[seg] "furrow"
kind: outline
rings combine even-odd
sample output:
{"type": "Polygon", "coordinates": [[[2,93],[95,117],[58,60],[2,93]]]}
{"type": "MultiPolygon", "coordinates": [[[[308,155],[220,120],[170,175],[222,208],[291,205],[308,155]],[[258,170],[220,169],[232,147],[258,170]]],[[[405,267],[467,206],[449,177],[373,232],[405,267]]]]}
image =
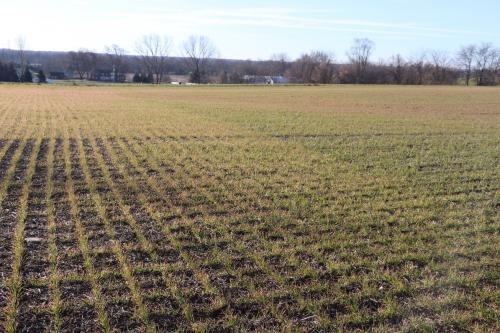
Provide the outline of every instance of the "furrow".
{"type": "Polygon", "coordinates": [[[5,332],[13,332],[17,330],[17,324],[21,318],[18,318],[18,306],[20,302],[20,293],[22,286],[21,267],[25,244],[24,234],[28,208],[29,192],[34,175],[39,154],[43,159],[43,153],[40,149],[41,139],[36,141],[29,139],[18,162],[23,166],[21,170],[17,170],[14,174],[16,180],[13,185],[17,186],[19,193],[19,209],[16,217],[12,245],[12,252],[13,259],[10,278],[7,282],[9,293],[9,302],[6,309],[7,317],[5,323],[5,332]]]}
{"type": "MultiPolygon", "coordinates": [[[[62,271],[66,268],[69,272],[77,270],[81,267],[85,267],[85,279],[81,279],[75,280],[71,274],[72,278],[60,284],[61,300],[63,303],[61,310],[61,331],[73,331],[82,328],[87,331],[95,332],[100,331],[111,332],[110,326],[105,309],[105,305],[96,273],[94,268],[92,255],[89,250],[88,243],[85,230],[82,223],[81,214],[78,208],[79,199],[76,194],[77,189],[75,183],[81,182],[83,177],[79,169],[78,157],[70,148],[70,143],[68,138],[63,140],[64,147],[63,149],[65,177],[65,193],[68,198],[68,203],[63,203],[63,213],[68,215],[71,222],[66,228],[75,228],[77,246],[71,257],[63,259],[66,263],[67,267],[62,267],[62,271]],[[86,294],[90,296],[90,301],[86,298],[86,294]],[[69,213],[64,210],[67,206],[69,213]],[[86,288],[89,292],[85,293],[86,288]],[[76,284],[71,282],[77,281],[76,284]]],[[[72,248],[75,244],[71,244],[72,240],[71,237],[68,241],[72,248]]],[[[58,267],[63,266],[58,261],[58,267]]],[[[79,271],[80,275],[84,273],[79,271]]]]}
{"type": "MultiPolygon", "coordinates": [[[[148,331],[154,331],[154,327],[150,324],[146,308],[144,306],[142,296],[139,292],[133,274],[133,270],[130,268],[125,256],[125,251],[117,240],[115,233],[106,213],[107,210],[112,209],[119,210],[113,198],[107,198],[112,200],[107,202],[99,192],[108,192],[107,185],[103,184],[101,175],[94,173],[90,170],[90,166],[96,166],[96,162],[91,147],[84,144],[81,139],[70,139],[72,149],[74,154],[78,154],[82,170],[83,184],[89,191],[89,195],[96,210],[98,220],[102,222],[105,233],[110,243],[94,256],[94,263],[101,263],[105,266],[119,266],[131,295],[128,306],[132,312],[128,324],[134,327],[138,325],[133,315],[135,311],[135,316],[140,319],[148,331]],[[98,186],[102,190],[97,190],[98,186]]],[[[108,310],[112,310],[115,304],[111,303],[107,305],[108,310]]],[[[119,306],[125,307],[124,300],[119,299],[119,306]]],[[[120,325],[124,323],[118,321],[114,324],[110,319],[110,324],[120,325]]],[[[98,171],[94,167],[93,172],[98,171]]],[[[109,312],[107,318],[111,318],[109,312]]]]}
{"type": "MultiPolygon", "coordinates": [[[[180,252],[182,259],[188,266],[190,270],[183,273],[179,272],[181,280],[178,282],[182,290],[182,285],[195,282],[189,282],[189,275],[192,274],[204,289],[203,293],[193,293],[188,291],[190,306],[191,317],[194,322],[202,322],[208,318],[219,318],[225,315],[226,302],[215,286],[213,281],[200,264],[201,258],[205,258],[210,257],[210,253],[204,242],[206,240],[201,240],[189,231],[191,224],[188,220],[183,220],[178,229],[174,228],[174,232],[172,232],[171,223],[172,219],[180,218],[181,211],[172,207],[166,198],[168,198],[170,194],[162,190],[157,183],[147,176],[147,169],[142,168],[134,159],[133,155],[124,150],[114,153],[126,157],[136,171],[131,173],[129,177],[138,189],[139,198],[147,209],[149,214],[158,225],[171,244],[180,252]],[[186,232],[182,237],[178,232],[182,233],[186,232]],[[200,304],[199,300],[203,300],[200,304]]],[[[225,272],[221,271],[222,276],[229,277],[225,272]]],[[[115,146],[119,142],[114,142],[115,146]]]]}
{"type": "Polygon", "coordinates": [[[32,141],[28,140],[22,140],[17,142],[16,148],[17,152],[13,158],[11,167],[9,168],[7,181],[3,185],[2,192],[0,192],[0,229],[2,232],[0,235],[0,327],[7,331],[8,321],[7,317],[8,313],[8,305],[12,303],[11,293],[9,289],[8,280],[12,274],[12,270],[14,265],[15,237],[14,233],[20,216],[22,214],[21,205],[22,188],[24,180],[24,176],[28,166],[27,158],[33,147],[32,141]]]}
{"type": "Polygon", "coordinates": [[[157,262],[148,273],[143,258],[138,258],[141,269],[135,272],[142,282],[138,286],[144,294],[145,303],[150,313],[150,317],[159,330],[173,329],[182,322],[179,319],[179,306],[183,308],[183,313],[189,316],[190,310],[183,297],[176,288],[171,286],[168,282],[173,280],[172,272],[173,266],[187,266],[167,238],[164,237],[163,231],[155,221],[148,208],[149,204],[140,190],[129,178],[126,170],[131,170],[132,165],[121,163],[126,161],[120,160],[110,150],[106,140],[96,138],[96,143],[103,161],[107,166],[112,175],[113,187],[117,187],[117,191],[127,194],[120,199],[130,215],[129,218],[134,220],[141,228],[146,236],[150,247],[154,250],[155,256],[152,262],[157,262]],[[158,268],[162,275],[161,279],[156,278],[154,266],[158,268]]]}

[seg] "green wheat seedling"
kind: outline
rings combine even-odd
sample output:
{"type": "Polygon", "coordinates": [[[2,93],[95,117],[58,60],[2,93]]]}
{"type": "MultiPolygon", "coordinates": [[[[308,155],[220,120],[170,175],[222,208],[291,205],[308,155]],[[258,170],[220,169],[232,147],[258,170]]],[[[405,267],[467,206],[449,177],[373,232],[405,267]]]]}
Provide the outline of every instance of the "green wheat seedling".
{"type": "Polygon", "coordinates": [[[309,331],[388,332],[453,331],[498,332],[498,274],[500,239],[500,96],[498,88],[361,86],[283,86],[279,87],[235,86],[154,87],[144,86],[25,86],[13,84],[0,86],[0,331],[185,332],[309,331]]]}

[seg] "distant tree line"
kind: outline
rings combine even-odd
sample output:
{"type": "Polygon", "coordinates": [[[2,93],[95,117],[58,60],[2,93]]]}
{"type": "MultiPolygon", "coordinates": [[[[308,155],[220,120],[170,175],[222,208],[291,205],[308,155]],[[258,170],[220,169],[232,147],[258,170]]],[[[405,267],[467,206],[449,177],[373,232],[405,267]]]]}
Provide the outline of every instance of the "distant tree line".
{"type": "Polygon", "coordinates": [[[320,84],[338,83],[343,84],[362,84],[449,85],[455,84],[472,85],[497,85],[500,81],[500,50],[490,43],[462,46],[455,55],[443,51],[431,50],[407,59],[398,53],[388,59],[375,61],[372,56],[376,46],[370,39],[356,39],[346,54],[346,62],[338,63],[332,53],[323,51],[312,51],[292,60],[285,54],[278,54],[265,61],[216,59],[217,49],[209,38],[202,36],[192,36],[182,43],[180,58],[171,56],[172,42],[170,38],[152,34],[144,36],[136,43],[134,55],[128,55],[124,49],[114,44],[105,48],[105,53],[98,53],[83,49],[67,53],[45,52],[31,52],[25,50],[24,41],[18,43],[18,50],[0,50],[0,81],[23,82],[31,82],[29,76],[33,73],[38,73],[38,78],[45,76],[41,68],[57,73],[65,72],[69,78],[76,77],[82,80],[100,80],[123,83],[128,75],[128,80],[137,83],[157,84],[171,81],[171,76],[178,75],[188,76],[190,83],[205,83],[238,84],[247,82],[245,78],[259,76],[277,76],[286,78],[289,83],[320,84]]]}
{"type": "Polygon", "coordinates": [[[317,51],[302,55],[298,60],[288,63],[285,74],[292,82],[305,83],[390,84],[423,85],[446,85],[458,84],[495,85],[499,83],[500,69],[500,49],[496,48],[491,44],[471,45],[462,47],[454,57],[443,51],[429,51],[412,58],[406,59],[398,53],[386,61],[372,62],[371,57],[375,46],[372,41],[365,39],[357,39],[347,53],[348,63],[344,64],[336,64],[333,58],[326,53],[317,51]]]}

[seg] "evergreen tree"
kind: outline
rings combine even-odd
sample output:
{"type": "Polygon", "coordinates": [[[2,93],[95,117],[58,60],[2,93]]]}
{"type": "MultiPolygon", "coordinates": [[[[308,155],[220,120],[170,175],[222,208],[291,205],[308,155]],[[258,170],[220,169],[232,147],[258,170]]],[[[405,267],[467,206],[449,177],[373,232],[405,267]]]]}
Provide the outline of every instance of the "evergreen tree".
{"type": "Polygon", "coordinates": [[[136,83],[142,83],[142,75],[143,74],[139,73],[136,72],[133,77],[133,82],[136,83]]]}
{"type": "Polygon", "coordinates": [[[33,78],[31,73],[29,69],[27,67],[24,72],[21,76],[20,81],[22,82],[31,83],[33,82],[33,78]]]}
{"type": "Polygon", "coordinates": [[[7,70],[7,82],[18,82],[19,80],[19,78],[16,70],[13,64],[12,63],[8,65],[7,70]]]}
{"type": "Polygon", "coordinates": [[[47,83],[46,77],[43,71],[44,70],[40,70],[38,74],[39,83],[47,83]]]}
{"type": "Polygon", "coordinates": [[[18,77],[15,69],[13,65],[11,64],[7,65],[0,62],[0,82],[19,82],[18,77]]]}
{"type": "Polygon", "coordinates": [[[5,82],[6,80],[7,66],[6,66],[2,63],[0,61],[0,82],[5,82]]]}
{"type": "Polygon", "coordinates": [[[148,75],[138,72],[134,74],[133,81],[135,83],[153,83],[153,74],[150,74],[148,75]]]}

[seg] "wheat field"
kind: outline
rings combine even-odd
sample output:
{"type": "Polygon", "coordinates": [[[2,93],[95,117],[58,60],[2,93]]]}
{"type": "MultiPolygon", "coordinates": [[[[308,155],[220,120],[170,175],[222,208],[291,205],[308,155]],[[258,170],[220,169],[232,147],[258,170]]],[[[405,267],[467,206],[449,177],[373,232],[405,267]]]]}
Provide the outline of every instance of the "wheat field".
{"type": "Polygon", "coordinates": [[[107,86],[94,87],[0,85],[0,331],[13,332],[238,332],[255,331],[316,332],[357,331],[392,332],[494,332],[500,328],[499,296],[500,202],[500,88],[359,86],[199,87],[107,86]]]}

